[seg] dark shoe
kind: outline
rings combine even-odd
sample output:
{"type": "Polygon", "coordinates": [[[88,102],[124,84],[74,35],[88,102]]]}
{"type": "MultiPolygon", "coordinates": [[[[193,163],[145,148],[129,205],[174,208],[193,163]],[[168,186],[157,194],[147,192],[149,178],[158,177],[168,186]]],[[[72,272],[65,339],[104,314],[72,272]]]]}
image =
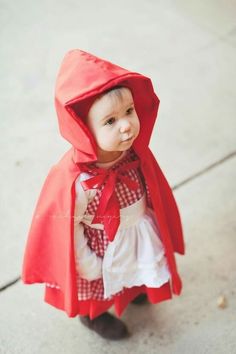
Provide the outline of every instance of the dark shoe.
{"type": "Polygon", "coordinates": [[[130,335],[129,334],[128,330],[125,324],[120,320],[109,313],[107,312],[106,312],[92,320],[87,316],[79,316],[81,323],[83,324],[90,329],[95,331],[97,333],[102,337],[107,339],[116,340],[126,338],[130,335]]]}
{"type": "Polygon", "coordinates": [[[138,295],[135,299],[131,301],[133,304],[141,305],[142,304],[148,303],[148,299],[146,294],[142,294],[138,295]]]}

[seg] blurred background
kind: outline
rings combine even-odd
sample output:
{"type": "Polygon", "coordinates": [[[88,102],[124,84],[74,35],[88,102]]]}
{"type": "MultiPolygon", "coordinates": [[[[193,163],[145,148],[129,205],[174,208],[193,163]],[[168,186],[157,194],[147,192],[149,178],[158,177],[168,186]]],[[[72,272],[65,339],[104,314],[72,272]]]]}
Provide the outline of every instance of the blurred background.
{"type": "Polygon", "coordinates": [[[236,347],[236,277],[235,236],[236,166],[235,162],[236,142],[236,84],[236,0],[208,0],[204,1],[184,0],[121,0],[117,1],[109,0],[8,1],[0,0],[0,22],[1,54],[0,61],[1,113],[0,124],[1,188],[0,315],[0,353],[82,353],[129,353],[195,353],[236,353],[236,347]],[[177,259],[184,284],[183,295],[173,301],[139,309],[131,307],[125,313],[124,318],[133,333],[132,339],[121,343],[108,343],[82,327],[75,319],[68,319],[64,314],[43,303],[43,286],[27,286],[15,281],[20,275],[25,244],[32,216],[42,185],[51,166],[56,163],[70,146],[59,134],[54,103],[54,85],[59,66],[66,52],[74,48],[79,48],[131,70],[151,77],[155,90],[161,101],[158,117],[150,146],[173,189],[179,206],[184,227],[187,255],[177,259]]]}

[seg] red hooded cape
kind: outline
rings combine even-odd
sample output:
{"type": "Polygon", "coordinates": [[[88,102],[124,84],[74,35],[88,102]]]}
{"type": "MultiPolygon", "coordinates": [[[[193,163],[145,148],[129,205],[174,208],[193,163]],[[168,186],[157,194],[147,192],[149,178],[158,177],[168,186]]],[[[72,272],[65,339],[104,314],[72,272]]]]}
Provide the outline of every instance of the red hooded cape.
{"type": "MultiPolygon", "coordinates": [[[[87,313],[77,295],[74,242],[75,181],[81,172],[83,163],[96,161],[97,157],[95,140],[84,123],[80,112],[86,110],[97,95],[114,86],[120,85],[128,87],[132,93],[136,109],[141,125],[140,133],[132,146],[140,159],[142,172],[150,192],[152,202],[162,237],[171,276],[172,293],[181,294],[181,281],[177,272],[174,251],[184,255],[184,244],[180,218],[176,203],[171,190],[158,164],[148,146],[159,106],[159,100],[155,93],[150,79],[136,72],[132,72],[83,51],[75,49],[67,53],[63,61],[57,78],[55,94],[55,102],[61,135],[72,144],[71,148],[50,171],[43,186],[33,217],[25,252],[22,275],[23,282],[28,284],[37,283],[48,283],[55,287],[45,287],[45,301],[58,308],[65,311],[71,317],[87,313]]],[[[127,303],[115,308],[120,315],[127,303]]],[[[92,318],[97,314],[95,309],[89,309],[92,318]]],[[[100,308],[100,313],[112,304],[107,301],[104,309],[100,308]]]]}

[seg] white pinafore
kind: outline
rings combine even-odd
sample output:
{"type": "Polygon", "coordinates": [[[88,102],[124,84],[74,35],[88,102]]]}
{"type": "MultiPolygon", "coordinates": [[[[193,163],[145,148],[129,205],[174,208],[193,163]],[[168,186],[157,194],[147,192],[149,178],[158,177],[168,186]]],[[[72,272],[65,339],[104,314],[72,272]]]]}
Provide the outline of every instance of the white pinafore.
{"type": "MultiPolygon", "coordinates": [[[[102,267],[102,272],[104,287],[104,296],[106,299],[119,292],[125,287],[127,288],[144,285],[148,287],[160,287],[170,279],[170,275],[162,243],[160,239],[158,226],[155,220],[154,212],[146,206],[146,195],[144,194],[142,198],[130,206],[120,209],[120,224],[115,237],[113,241],[109,243],[104,255],[102,267]]],[[[93,228],[98,229],[104,229],[103,224],[91,224],[94,215],[85,214],[81,221],[93,228]]]]}

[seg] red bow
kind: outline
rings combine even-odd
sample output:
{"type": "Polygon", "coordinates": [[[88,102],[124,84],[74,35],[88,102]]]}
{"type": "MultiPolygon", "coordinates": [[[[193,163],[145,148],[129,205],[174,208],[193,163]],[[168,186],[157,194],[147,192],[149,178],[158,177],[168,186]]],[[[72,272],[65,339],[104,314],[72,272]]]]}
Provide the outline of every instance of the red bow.
{"type": "MultiPolygon", "coordinates": [[[[91,224],[102,223],[110,241],[113,241],[118,228],[120,223],[119,203],[116,195],[115,190],[116,181],[119,180],[125,183],[130,189],[134,190],[138,188],[138,183],[130,178],[126,176],[119,174],[127,170],[137,168],[139,165],[139,161],[137,160],[126,164],[120,167],[116,170],[100,168],[96,168],[96,175],[85,181],[81,182],[82,185],[85,190],[90,189],[98,188],[104,183],[105,183],[97,210],[91,224]]],[[[89,169],[85,172],[94,172],[89,169]]]]}

